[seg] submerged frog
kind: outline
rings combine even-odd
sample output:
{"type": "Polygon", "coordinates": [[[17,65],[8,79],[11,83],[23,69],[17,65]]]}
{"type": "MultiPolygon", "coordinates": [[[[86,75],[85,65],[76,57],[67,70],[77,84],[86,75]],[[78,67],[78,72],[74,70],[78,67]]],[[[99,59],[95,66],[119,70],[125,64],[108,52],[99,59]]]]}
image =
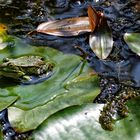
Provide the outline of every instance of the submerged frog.
{"type": "Polygon", "coordinates": [[[20,81],[27,81],[31,80],[31,76],[35,76],[39,77],[43,75],[43,74],[47,74],[47,73],[52,71],[54,66],[54,63],[49,62],[45,61],[43,57],[39,56],[22,56],[20,57],[15,59],[11,59],[7,58],[3,59],[3,61],[0,65],[0,76],[2,77],[6,77],[14,79],[20,81]]]}

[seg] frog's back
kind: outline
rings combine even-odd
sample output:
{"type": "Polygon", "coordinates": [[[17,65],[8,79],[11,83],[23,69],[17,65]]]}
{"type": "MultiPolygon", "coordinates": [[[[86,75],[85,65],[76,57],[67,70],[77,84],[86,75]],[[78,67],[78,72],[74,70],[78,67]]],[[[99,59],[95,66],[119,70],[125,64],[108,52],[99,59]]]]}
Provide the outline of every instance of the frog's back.
{"type": "Polygon", "coordinates": [[[45,62],[42,60],[45,58],[38,56],[24,56],[14,59],[9,59],[9,62],[17,66],[24,67],[37,67],[41,65],[44,65],[45,62]]]}

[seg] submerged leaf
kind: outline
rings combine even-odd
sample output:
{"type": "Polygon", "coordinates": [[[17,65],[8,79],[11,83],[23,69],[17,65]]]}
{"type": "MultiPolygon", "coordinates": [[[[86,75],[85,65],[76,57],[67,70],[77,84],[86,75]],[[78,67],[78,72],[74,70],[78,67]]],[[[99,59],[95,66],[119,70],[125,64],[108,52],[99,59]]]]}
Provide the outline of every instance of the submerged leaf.
{"type": "Polygon", "coordinates": [[[109,29],[109,28],[103,25],[103,28],[99,28],[97,32],[96,33],[92,33],[89,38],[89,42],[90,46],[93,51],[97,56],[98,57],[101,59],[106,59],[109,55],[112,50],[113,41],[110,30],[109,29]]]}
{"type": "Polygon", "coordinates": [[[124,38],[126,42],[129,46],[130,49],[135,53],[140,56],[140,33],[129,33],[131,34],[127,33],[124,35],[124,38]]]}

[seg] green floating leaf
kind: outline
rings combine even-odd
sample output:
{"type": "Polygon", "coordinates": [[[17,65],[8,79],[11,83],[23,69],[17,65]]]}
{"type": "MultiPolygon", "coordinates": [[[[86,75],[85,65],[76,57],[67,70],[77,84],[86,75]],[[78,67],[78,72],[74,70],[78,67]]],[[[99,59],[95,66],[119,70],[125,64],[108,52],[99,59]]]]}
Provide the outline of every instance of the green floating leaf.
{"type": "Polygon", "coordinates": [[[126,42],[129,46],[131,50],[135,53],[140,56],[140,33],[129,33],[131,34],[127,33],[124,35],[124,38],[126,42]]]}
{"type": "Polygon", "coordinates": [[[0,110],[2,110],[8,107],[15,102],[18,98],[18,97],[19,96],[15,95],[14,94],[11,90],[11,93],[9,90],[5,89],[0,89],[0,110]]]}
{"type": "Polygon", "coordinates": [[[100,114],[100,110],[102,110],[103,105],[95,104],[71,107],[59,112],[58,112],[42,123],[39,128],[35,130],[33,134],[34,140],[85,140],[121,140],[119,139],[126,140],[139,140],[140,132],[139,133],[140,127],[140,112],[138,111],[140,107],[139,103],[140,99],[139,99],[131,101],[128,105],[130,110],[130,114],[129,117],[118,121],[115,125],[115,129],[112,131],[107,131],[101,128],[100,123],[99,125],[98,119],[100,114]]]}
{"type": "MultiPolygon", "coordinates": [[[[38,55],[43,57],[55,63],[55,68],[51,77],[45,81],[37,84],[29,85],[11,85],[12,83],[8,85],[4,84],[2,88],[6,89],[9,93],[12,98],[16,97],[16,101],[12,102],[8,99],[3,108],[9,106],[9,113],[10,113],[9,117],[11,121],[13,127],[18,131],[23,132],[35,129],[46,119],[51,115],[61,110],[70,106],[76,105],[80,105],[86,103],[92,102],[95,97],[99,94],[100,90],[99,91],[98,77],[94,75],[91,75],[92,69],[88,68],[87,62],[83,67],[82,62],[80,57],[75,55],[69,54],[63,54],[63,53],[48,47],[37,47],[28,45],[17,38],[15,38],[15,47],[8,49],[8,48],[1,51],[0,56],[0,60],[6,57],[10,58],[11,57],[18,57],[24,55],[38,55]],[[81,68],[83,69],[81,73],[81,68]]],[[[2,101],[1,104],[5,104],[2,101]]],[[[0,95],[1,97],[1,92],[0,95]]]]}
{"type": "MultiPolygon", "coordinates": [[[[28,110],[22,110],[23,106],[22,104],[22,107],[14,108],[16,107],[10,107],[9,110],[10,115],[9,116],[10,121],[16,130],[22,132],[35,129],[46,119],[51,115],[57,112],[58,111],[73,105],[79,105],[92,102],[95,97],[99,94],[99,88],[95,85],[97,85],[97,80],[93,78],[94,79],[87,79],[90,81],[79,82],[75,83],[75,86],[70,89],[71,86],[69,84],[69,89],[59,89],[58,91],[54,91],[54,93],[50,93],[47,97],[46,95],[46,100],[48,100],[45,105],[40,105],[32,109],[28,110]]],[[[37,100],[41,101],[38,95],[38,97],[32,98],[34,99],[28,102],[28,106],[32,106],[33,103],[34,105],[34,102],[38,102],[37,100]]],[[[39,90],[35,89],[34,92],[39,92],[39,90]]],[[[46,88],[46,92],[45,92],[42,94],[48,93],[46,88]]],[[[42,100],[43,103],[43,98],[41,98],[42,100]]],[[[16,105],[19,106],[20,106],[20,104],[16,105]]],[[[22,99],[23,101],[25,100],[23,99],[22,99]]]]}

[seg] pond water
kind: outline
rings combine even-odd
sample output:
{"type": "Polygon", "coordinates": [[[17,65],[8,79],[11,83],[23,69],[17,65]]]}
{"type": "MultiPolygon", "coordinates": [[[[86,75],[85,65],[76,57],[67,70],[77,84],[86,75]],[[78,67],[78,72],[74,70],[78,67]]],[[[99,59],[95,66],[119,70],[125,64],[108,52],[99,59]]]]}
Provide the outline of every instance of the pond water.
{"type": "MultiPolygon", "coordinates": [[[[37,46],[48,46],[56,49],[61,51],[65,53],[70,53],[80,55],[82,54],[74,46],[78,44],[88,55],[87,59],[90,65],[101,77],[101,79],[108,79],[112,78],[116,79],[117,85],[121,85],[130,86],[136,88],[140,88],[140,78],[139,74],[140,68],[140,57],[130,49],[124,38],[125,33],[140,33],[140,2],[137,0],[97,0],[54,0],[39,0],[35,1],[29,0],[24,1],[14,0],[10,0],[6,1],[0,1],[0,22],[7,25],[9,34],[22,38],[27,43],[37,46]],[[61,19],[74,17],[87,16],[87,9],[90,4],[93,7],[98,11],[103,12],[104,16],[107,21],[108,25],[111,30],[113,41],[113,48],[109,56],[106,60],[102,60],[98,59],[89,46],[89,42],[88,41],[90,33],[87,33],[79,36],[69,37],[60,37],[48,35],[37,33],[30,36],[26,35],[31,31],[35,30],[40,23],[45,22],[51,20],[57,20],[61,19]]],[[[100,28],[106,28],[106,25],[102,24],[100,28]]]]}

